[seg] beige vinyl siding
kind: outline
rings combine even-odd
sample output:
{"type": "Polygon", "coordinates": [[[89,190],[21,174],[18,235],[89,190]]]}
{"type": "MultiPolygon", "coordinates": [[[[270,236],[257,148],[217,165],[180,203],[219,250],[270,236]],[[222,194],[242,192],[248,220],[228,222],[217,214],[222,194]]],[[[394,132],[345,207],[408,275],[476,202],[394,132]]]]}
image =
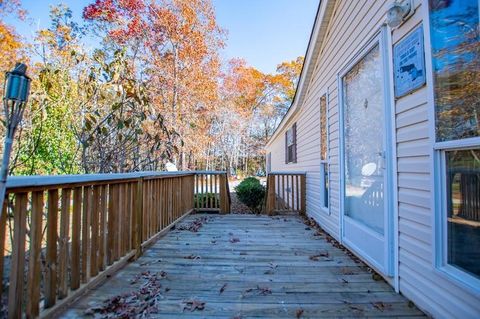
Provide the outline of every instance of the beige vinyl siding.
{"type": "MultiPolygon", "coordinates": [[[[358,1],[336,0],[333,12],[319,56],[315,63],[314,73],[308,87],[308,92],[299,110],[289,122],[297,124],[297,163],[286,165],[284,161],[284,143],[282,131],[267,149],[272,152],[272,171],[307,171],[307,215],[314,217],[333,237],[340,239],[340,175],[339,140],[338,75],[341,71],[361,48],[379,29],[383,23],[389,4],[394,0],[376,1],[358,1]],[[327,91],[329,131],[330,215],[320,209],[320,125],[319,99],[327,91]]],[[[432,150],[433,140],[430,135],[430,128],[433,124],[430,115],[433,105],[428,101],[429,87],[423,88],[396,101],[394,106],[395,120],[397,190],[398,203],[398,258],[399,286],[400,292],[415,302],[420,308],[438,318],[480,318],[480,294],[469,289],[446,277],[435,268],[433,263],[434,257],[433,233],[435,211],[432,205],[432,165],[430,155],[432,150]]],[[[406,23],[392,33],[392,42],[396,43],[422,22],[426,9],[421,0],[414,0],[416,12],[406,23]]]]}

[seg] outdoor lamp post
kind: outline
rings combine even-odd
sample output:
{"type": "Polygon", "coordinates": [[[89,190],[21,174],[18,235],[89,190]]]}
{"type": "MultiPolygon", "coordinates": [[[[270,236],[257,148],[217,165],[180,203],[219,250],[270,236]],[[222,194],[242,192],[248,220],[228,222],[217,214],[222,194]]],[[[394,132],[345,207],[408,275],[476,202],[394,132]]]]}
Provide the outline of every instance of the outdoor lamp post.
{"type": "Polygon", "coordinates": [[[3,213],[3,205],[5,197],[7,176],[8,176],[10,156],[14,137],[17,127],[22,119],[24,110],[27,103],[30,87],[31,79],[26,76],[26,65],[22,63],[17,63],[14,69],[10,72],[6,72],[4,88],[4,96],[3,101],[4,105],[5,125],[5,140],[2,164],[0,170],[0,209],[2,209],[1,214],[3,213]]]}

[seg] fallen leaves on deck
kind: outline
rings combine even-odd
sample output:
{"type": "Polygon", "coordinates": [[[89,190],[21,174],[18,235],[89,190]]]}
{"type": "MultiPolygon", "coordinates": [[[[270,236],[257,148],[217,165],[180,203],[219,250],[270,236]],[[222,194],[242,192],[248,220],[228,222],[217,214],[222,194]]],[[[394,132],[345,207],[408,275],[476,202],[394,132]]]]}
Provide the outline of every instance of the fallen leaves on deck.
{"type": "Polygon", "coordinates": [[[296,310],[296,318],[298,319],[303,315],[304,311],[302,308],[300,308],[296,310]]]}
{"type": "Polygon", "coordinates": [[[219,293],[222,294],[225,290],[228,284],[226,282],[220,289],[219,293]]]}
{"type": "Polygon", "coordinates": [[[374,307],[382,312],[385,310],[390,310],[392,306],[391,304],[387,304],[383,302],[379,301],[380,302],[376,302],[372,303],[373,307],[374,307]]]}
{"type": "Polygon", "coordinates": [[[182,231],[185,230],[192,232],[198,232],[199,230],[203,225],[203,224],[208,222],[209,220],[209,218],[204,216],[205,217],[199,217],[188,223],[184,223],[178,226],[177,229],[178,230],[182,231]]]}
{"type": "Polygon", "coordinates": [[[321,252],[321,253],[314,255],[309,256],[309,259],[313,261],[320,261],[320,258],[325,257],[323,258],[327,258],[323,260],[332,260],[330,259],[329,258],[329,253],[327,252],[321,252]]]}
{"type": "Polygon", "coordinates": [[[272,263],[274,262],[270,262],[269,264],[269,268],[271,268],[263,273],[266,274],[272,275],[274,274],[276,269],[278,266],[279,265],[272,263]]]}
{"type": "Polygon", "coordinates": [[[85,311],[85,315],[89,315],[106,319],[115,318],[128,318],[147,317],[151,314],[157,313],[158,310],[157,305],[158,298],[162,297],[161,292],[161,285],[160,280],[166,276],[165,272],[153,273],[146,271],[136,276],[130,283],[135,284],[142,280],[144,280],[140,287],[129,292],[114,296],[106,300],[100,305],[89,308],[85,311]]]}
{"type": "Polygon", "coordinates": [[[184,259],[188,259],[195,260],[201,259],[201,257],[193,254],[187,256],[185,256],[184,259]]]}
{"type": "Polygon", "coordinates": [[[240,239],[236,237],[233,237],[228,240],[232,243],[235,243],[240,242],[240,239]]]}
{"type": "Polygon", "coordinates": [[[193,300],[189,300],[183,301],[184,306],[182,311],[188,310],[188,311],[192,312],[196,310],[202,311],[205,307],[205,302],[200,301],[196,299],[191,299],[193,300]]]}
{"type": "Polygon", "coordinates": [[[256,286],[258,287],[246,289],[242,294],[242,299],[250,294],[261,295],[267,296],[266,295],[272,294],[272,292],[270,288],[266,287],[262,287],[258,285],[256,286]]]}

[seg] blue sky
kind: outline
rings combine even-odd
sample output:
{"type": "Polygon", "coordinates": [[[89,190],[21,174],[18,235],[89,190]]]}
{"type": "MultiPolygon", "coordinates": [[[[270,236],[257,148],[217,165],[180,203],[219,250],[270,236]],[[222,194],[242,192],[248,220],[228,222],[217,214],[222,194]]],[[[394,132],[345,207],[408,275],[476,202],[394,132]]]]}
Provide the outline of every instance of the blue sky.
{"type": "MultiPolygon", "coordinates": [[[[287,60],[292,60],[305,53],[319,0],[212,0],[215,7],[219,25],[228,30],[227,46],[222,53],[222,58],[226,60],[234,57],[243,58],[251,65],[265,72],[274,72],[278,63],[287,60]]],[[[30,38],[36,29],[48,26],[49,20],[49,5],[53,4],[64,3],[70,7],[77,19],[81,19],[81,14],[84,6],[94,1],[92,0],[22,0],[23,6],[29,13],[29,17],[34,21],[34,25],[17,21],[13,23],[21,35],[30,38]]],[[[12,23],[12,19],[7,19],[7,23],[12,23]]]]}

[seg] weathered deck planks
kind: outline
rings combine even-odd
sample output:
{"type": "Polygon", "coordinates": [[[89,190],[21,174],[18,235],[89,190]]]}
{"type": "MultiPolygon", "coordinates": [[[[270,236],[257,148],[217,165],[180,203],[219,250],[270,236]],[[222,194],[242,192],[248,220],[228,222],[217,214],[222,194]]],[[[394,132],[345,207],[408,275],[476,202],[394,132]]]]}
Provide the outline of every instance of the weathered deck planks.
{"type": "Polygon", "coordinates": [[[249,317],[294,318],[301,312],[301,318],[362,317],[419,317],[424,315],[403,297],[395,293],[389,285],[382,281],[375,281],[364,264],[355,262],[342,251],[328,243],[323,236],[314,236],[315,231],[305,226],[300,218],[292,216],[284,217],[274,217],[246,215],[192,215],[182,223],[187,223],[201,216],[209,216],[209,221],[197,232],[173,230],[147,250],[141,258],[129,264],[101,286],[90,292],[61,317],[74,318],[84,315],[86,309],[99,304],[107,298],[133,290],[142,284],[141,280],[135,284],[130,284],[133,278],[143,272],[166,272],[166,278],[161,279],[162,289],[158,301],[158,313],[150,316],[165,318],[189,317],[220,318],[245,318],[249,317]],[[194,299],[205,302],[205,310],[192,312],[183,309],[183,301],[194,299]],[[258,286],[268,288],[271,293],[262,294],[257,290],[251,290],[258,286]],[[318,261],[311,260],[309,256],[322,254],[318,261]],[[197,259],[186,259],[187,255],[197,259]]]}

